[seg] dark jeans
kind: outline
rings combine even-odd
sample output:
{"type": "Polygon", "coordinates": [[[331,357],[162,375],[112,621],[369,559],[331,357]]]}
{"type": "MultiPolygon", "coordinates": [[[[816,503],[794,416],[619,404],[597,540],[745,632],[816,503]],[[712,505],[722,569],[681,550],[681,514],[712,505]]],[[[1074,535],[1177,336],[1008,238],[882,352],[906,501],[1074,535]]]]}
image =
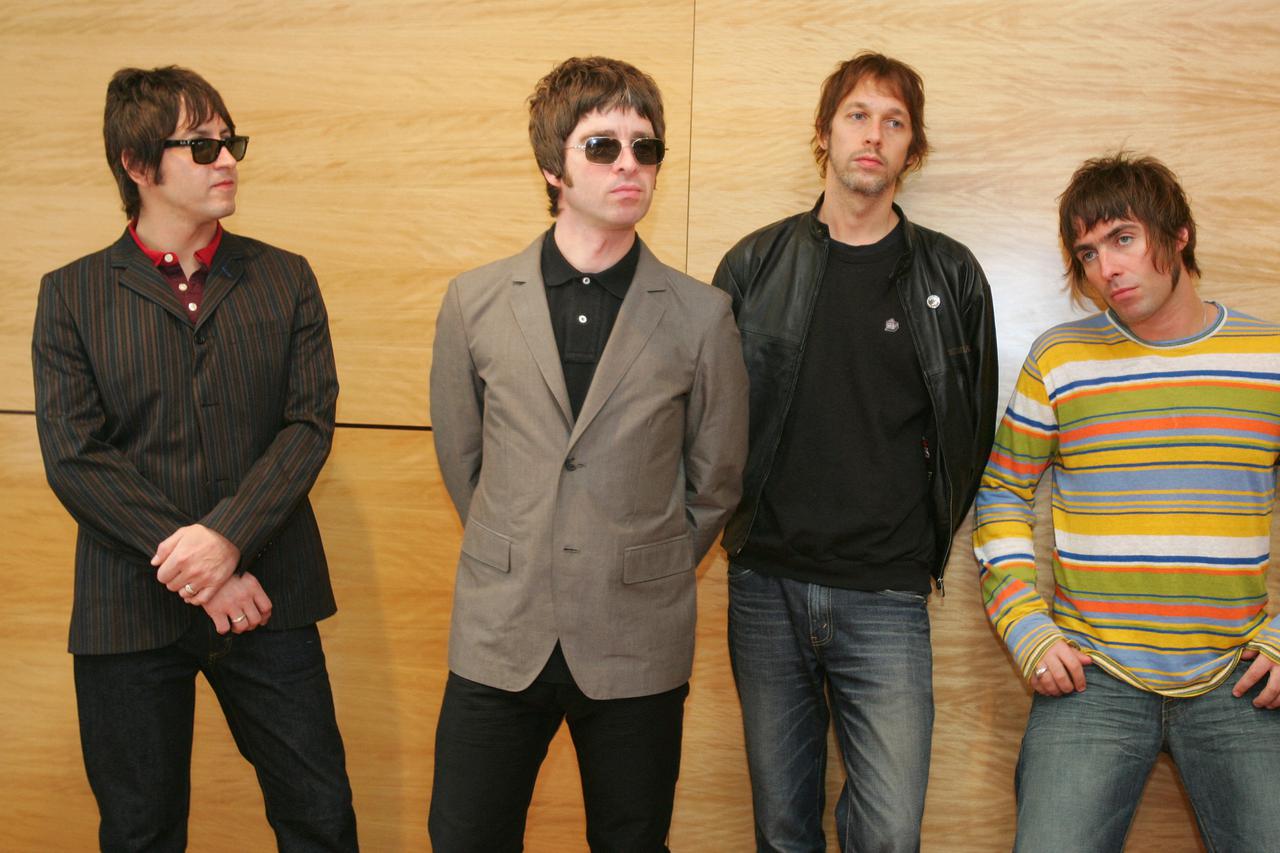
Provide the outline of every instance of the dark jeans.
{"type": "Polygon", "coordinates": [[[841,851],[918,852],[929,769],[934,715],[929,618],[924,595],[894,591],[868,592],[821,586],[768,575],[731,563],[729,571],[729,650],[742,710],[758,853],[817,853],[828,849],[823,829],[828,730],[833,722],[846,777],[836,805],[836,825],[841,851]]]}
{"type": "Polygon", "coordinates": [[[684,703],[689,685],[652,696],[596,701],[585,696],[575,685],[537,682],[521,692],[508,692],[470,681],[449,673],[436,734],[434,781],[429,821],[430,836],[436,853],[504,853],[522,850],[526,817],[539,768],[562,720],[567,720],[578,758],[586,815],[588,843],[592,851],[665,852],[679,767],[684,703]]]}
{"type": "Polygon", "coordinates": [[[267,817],[281,851],[353,851],[358,849],[351,793],[319,633],[315,626],[283,631],[261,630],[218,636],[208,620],[202,620],[172,646],[135,653],[75,656],[74,667],[82,746],[88,778],[100,809],[100,843],[103,851],[179,851],[186,849],[196,672],[203,672],[216,694],[240,752],[255,768],[264,796],[267,817]]]}

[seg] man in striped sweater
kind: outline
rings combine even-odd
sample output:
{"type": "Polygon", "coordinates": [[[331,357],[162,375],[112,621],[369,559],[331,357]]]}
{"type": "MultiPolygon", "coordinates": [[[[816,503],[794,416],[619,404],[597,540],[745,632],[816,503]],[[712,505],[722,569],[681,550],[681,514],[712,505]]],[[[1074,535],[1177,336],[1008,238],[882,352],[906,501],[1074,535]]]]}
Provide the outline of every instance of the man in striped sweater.
{"type": "Polygon", "coordinates": [[[1073,298],[1105,303],[1105,312],[1052,328],[1035,342],[1018,378],[977,497],[974,539],[986,612],[1035,694],[1017,771],[1017,851],[1120,851],[1147,777],[1160,751],[1168,750],[1180,771],[1208,850],[1275,850],[1280,843],[1280,713],[1280,626],[1266,614],[1266,578],[1280,436],[1280,328],[1199,298],[1195,225],[1184,193],[1172,171],[1152,158],[1117,155],[1085,162],[1060,199],[1060,230],[1073,298]],[[1051,467],[1055,592],[1050,606],[1037,594],[1032,537],[1034,491],[1044,472],[1051,467]]]}

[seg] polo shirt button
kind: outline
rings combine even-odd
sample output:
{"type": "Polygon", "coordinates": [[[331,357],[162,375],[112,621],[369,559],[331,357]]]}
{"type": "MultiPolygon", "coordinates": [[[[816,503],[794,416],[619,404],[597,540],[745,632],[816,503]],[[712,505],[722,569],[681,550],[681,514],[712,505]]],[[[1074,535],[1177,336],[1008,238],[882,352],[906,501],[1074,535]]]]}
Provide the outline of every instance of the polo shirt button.
{"type": "Polygon", "coordinates": [[[181,292],[186,292],[188,289],[188,285],[185,283],[178,283],[178,290],[181,292]]]}
{"type": "Polygon", "coordinates": [[[577,319],[580,324],[585,324],[589,321],[586,315],[579,315],[577,319]]]}
{"type": "Polygon", "coordinates": [[[174,257],[171,253],[167,253],[163,255],[163,261],[166,263],[171,263],[174,261],[174,257]]]}
{"type": "Polygon", "coordinates": [[[189,302],[187,306],[188,310],[192,312],[196,311],[198,307],[197,303],[193,302],[189,302]]]}
{"type": "Polygon", "coordinates": [[[591,281],[590,277],[583,277],[582,279],[582,283],[588,285],[592,282],[591,281]]]}

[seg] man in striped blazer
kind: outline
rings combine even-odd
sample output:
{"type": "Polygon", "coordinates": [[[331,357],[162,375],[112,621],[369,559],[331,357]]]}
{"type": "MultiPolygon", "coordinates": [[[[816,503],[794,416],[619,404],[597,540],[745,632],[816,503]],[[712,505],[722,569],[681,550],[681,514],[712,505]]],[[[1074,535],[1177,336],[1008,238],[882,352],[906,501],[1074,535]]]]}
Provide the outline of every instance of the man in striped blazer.
{"type": "Polygon", "coordinates": [[[114,244],[43,277],[32,341],[38,432],[50,486],[79,524],[70,638],[85,766],[101,814],[100,841],[103,850],[181,851],[186,846],[195,674],[203,672],[217,696],[239,748],[256,770],[280,850],[355,850],[355,816],[317,622],[336,611],[324,551],[307,495],[330,449],[338,390],[325,309],[314,277],[305,259],[223,230],[219,220],[234,213],[238,163],[247,149],[217,91],[191,70],[170,68],[120,70],[108,85],[104,125],[107,158],[120,190],[130,225],[114,244]]]}
{"type": "Polygon", "coordinates": [[[1171,170],[1152,158],[1117,155],[1089,161],[1078,170],[1060,201],[1060,233],[1074,297],[1106,306],[1105,312],[1052,328],[1033,343],[997,436],[976,502],[974,538],[987,613],[1035,693],[1017,771],[1017,851],[1120,852],[1148,775],[1161,750],[1168,750],[1178,767],[1209,851],[1275,851],[1280,838],[1280,620],[1268,617],[1266,580],[1280,441],[1280,327],[1199,298],[1195,224],[1183,190],[1171,170]],[[1046,469],[1053,467],[1054,599],[1051,607],[1037,594],[1032,535],[1034,491],[1046,469]]]}

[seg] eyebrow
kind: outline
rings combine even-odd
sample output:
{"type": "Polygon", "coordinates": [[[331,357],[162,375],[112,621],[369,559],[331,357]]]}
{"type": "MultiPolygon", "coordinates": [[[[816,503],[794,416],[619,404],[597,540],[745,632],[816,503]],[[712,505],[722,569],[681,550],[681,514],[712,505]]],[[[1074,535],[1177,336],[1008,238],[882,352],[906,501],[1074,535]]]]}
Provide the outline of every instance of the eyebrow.
{"type": "MultiPolygon", "coordinates": [[[[893,106],[882,111],[886,115],[897,117],[908,117],[908,112],[900,107],[893,106]]],[[[865,112],[871,112],[873,111],[869,104],[859,101],[847,104],[847,108],[855,108],[865,112]]]]}
{"type": "MultiPolygon", "coordinates": [[[[1136,223],[1129,221],[1123,221],[1111,229],[1103,236],[1103,242],[1113,238],[1122,232],[1134,227],[1136,223]]],[[[1095,248],[1095,244],[1084,242],[1078,242],[1073,245],[1073,253],[1078,253],[1083,250],[1095,248]]]]}
{"type": "Polygon", "coordinates": [[[603,137],[617,139],[629,142],[638,139],[658,138],[652,131],[648,132],[641,131],[633,136],[621,136],[612,129],[606,129],[597,131],[585,132],[580,139],[586,139],[594,137],[603,137]]]}

